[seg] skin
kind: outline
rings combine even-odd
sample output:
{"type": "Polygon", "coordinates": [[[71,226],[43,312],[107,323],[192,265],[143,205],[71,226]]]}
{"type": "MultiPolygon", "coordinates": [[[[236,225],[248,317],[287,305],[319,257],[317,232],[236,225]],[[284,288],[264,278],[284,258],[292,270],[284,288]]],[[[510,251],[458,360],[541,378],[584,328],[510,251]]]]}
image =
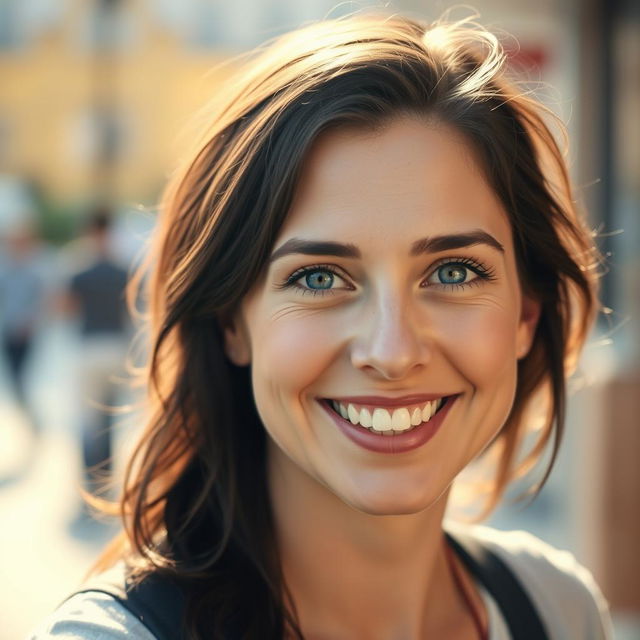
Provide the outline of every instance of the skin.
{"type": "MultiPolygon", "coordinates": [[[[239,312],[225,331],[226,353],[238,366],[251,365],[256,404],[269,436],[269,484],[285,578],[293,596],[303,632],[312,639],[456,637],[477,638],[468,608],[454,584],[443,551],[442,523],[451,482],[488,445],[504,423],[513,404],[518,360],[529,351],[539,312],[539,305],[521,295],[508,217],[464,139],[451,127],[403,117],[375,132],[341,128],[324,134],[312,147],[289,215],[274,246],[275,251],[292,238],[350,243],[359,248],[361,258],[292,254],[275,259],[244,300],[239,312]],[[317,399],[370,394],[389,397],[433,392],[444,395],[460,394],[437,434],[421,448],[399,454],[381,454],[360,448],[337,429],[317,399]],[[409,256],[411,245],[421,238],[477,231],[489,233],[504,250],[486,244],[409,256]],[[443,285],[441,265],[464,259],[462,285],[443,285]],[[282,286],[298,269],[324,265],[309,277],[300,274],[296,286],[282,286]],[[308,289],[319,281],[331,281],[330,293],[313,295],[308,289]],[[492,277],[480,278],[467,261],[481,269],[492,277]]],[[[475,604],[486,624],[486,612],[469,576],[465,576],[475,604]]]]}

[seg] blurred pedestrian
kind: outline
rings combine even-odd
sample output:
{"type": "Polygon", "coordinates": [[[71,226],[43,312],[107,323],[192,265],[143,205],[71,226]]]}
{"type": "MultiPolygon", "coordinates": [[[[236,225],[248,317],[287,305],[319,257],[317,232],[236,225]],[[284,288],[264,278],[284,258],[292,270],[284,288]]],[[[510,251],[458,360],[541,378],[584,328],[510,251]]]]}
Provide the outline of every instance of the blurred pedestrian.
{"type": "Polygon", "coordinates": [[[127,280],[127,271],[112,255],[111,240],[112,214],[106,206],[99,206],[94,209],[89,218],[84,239],[86,244],[87,262],[71,276],[66,293],[67,308],[77,317],[82,344],[79,362],[79,387],[82,398],[81,425],[82,452],[85,489],[95,493],[99,488],[99,480],[103,473],[110,474],[112,453],[111,411],[117,400],[116,374],[123,370],[129,334],[124,292],[127,280]]]}
{"type": "Polygon", "coordinates": [[[16,401],[34,434],[38,431],[36,416],[28,396],[26,381],[26,371],[36,335],[43,319],[45,306],[46,290],[46,279],[43,272],[42,252],[40,243],[32,225],[24,224],[15,227],[7,232],[4,243],[5,249],[0,256],[0,329],[3,353],[7,364],[9,379],[16,401]]]}

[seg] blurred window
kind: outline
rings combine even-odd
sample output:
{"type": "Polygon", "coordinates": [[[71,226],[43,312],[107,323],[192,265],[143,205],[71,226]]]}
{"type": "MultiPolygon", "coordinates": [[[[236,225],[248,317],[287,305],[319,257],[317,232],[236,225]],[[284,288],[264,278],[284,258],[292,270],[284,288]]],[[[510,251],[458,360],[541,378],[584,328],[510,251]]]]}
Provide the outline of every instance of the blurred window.
{"type": "Polygon", "coordinates": [[[228,14],[233,12],[233,8],[228,9],[226,3],[197,0],[157,0],[150,7],[160,26],[170,32],[188,46],[199,48],[212,48],[227,44],[233,37],[230,32],[228,14]]]}
{"type": "Polygon", "coordinates": [[[263,4],[263,9],[261,19],[264,30],[264,38],[274,37],[296,28],[299,24],[300,20],[297,14],[296,8],[292,6],[287,6],[292,3],[289,3],[276,0],[263,4]]]}
{"type": "Polygon", "coordinates": [[[0,49],[7,50],[18,48],[24,39],[24,30],[20,28],[19,11],[18,13],[19,6],[17,0],[0,0],[0,49]]]}
{"type": "Polygon", "coordinates": [[[124,140],[122,122],[118,112],[110,108],[96,109],[94,113],[94,124],[96,132],[96,159],[99,165],[113,165],[121,157],[122,144],[124,140]]]}
{"type": "Polygon", "coordinates": [[[168,30],[177,35],[184,36],[188,31],[194,0],[157,0],[149,5],[149,9],[161,27],[168,30]]]}
{"type": "Polygon", "coordinates": [[[48,29],[59,24],[64,12],[64,3],[57,0],[0,0],[0,50],[19,50],[30,44],[40,35],[48,29]]]}
{"type": "Polygon", "coordinates": [[[127,47],[135,41],[136,31],[135,12],[131,11],[131,6],[124,0],[91,0],[86,7],[79,36],[81,44],[92,50],[107,53],[127,47]]]}
{"type": "Polygon", "coordinates": [[[229,32],[224,13],[223,7],[219,3],[201,2],[196,2],[192,10],[192,17],[189,32],[189,44],[198,48],[214,48],[223,45],[229,44],[227,36],[229,32]]]}
{"type": "Polygon", "coordinates": [[[81,165],[94,165],[107,167],[121,161],[124,155],[131,147],[132,137],[130,123],[121,110],[106,106],[97,106],[82,112],[70,122],[69,137],[65,148],[73,164],[81,165]]]}

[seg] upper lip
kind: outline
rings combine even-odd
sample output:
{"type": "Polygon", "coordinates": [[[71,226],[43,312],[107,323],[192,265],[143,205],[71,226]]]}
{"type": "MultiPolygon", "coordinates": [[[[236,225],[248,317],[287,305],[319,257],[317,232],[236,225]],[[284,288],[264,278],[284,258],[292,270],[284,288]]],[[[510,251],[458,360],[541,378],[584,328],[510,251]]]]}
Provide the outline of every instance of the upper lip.
{"type": "Polygon", "coordinates": [[[415,404],[419,404],[446,397],[452,394],[427,393],[429,394],[417,394],[401,396],[392,398],[388,397],[370,395],[342,397],[335,397],[327,398],[344,404],[348,403],[362,405],[369,405],[395,407],[400,407],[415,404]]]}

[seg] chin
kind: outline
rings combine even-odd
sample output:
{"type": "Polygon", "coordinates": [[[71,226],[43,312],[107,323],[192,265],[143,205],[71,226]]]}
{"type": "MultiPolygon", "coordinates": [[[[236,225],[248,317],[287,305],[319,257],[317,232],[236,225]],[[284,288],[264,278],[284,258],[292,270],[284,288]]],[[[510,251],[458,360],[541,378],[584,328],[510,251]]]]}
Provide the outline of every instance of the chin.
{"type": "Polygon", "coordinates": [[[355,509],[369,515],[382,516],[405,515],[417,514],[430,508],[438,501],[445,489],[443,487],[438,491],[425,490],[425,487],[417,487],[412,492],[396,487],[367,491],[362,491],[356,496],[338,496],[345,502],[355,509]]]}

